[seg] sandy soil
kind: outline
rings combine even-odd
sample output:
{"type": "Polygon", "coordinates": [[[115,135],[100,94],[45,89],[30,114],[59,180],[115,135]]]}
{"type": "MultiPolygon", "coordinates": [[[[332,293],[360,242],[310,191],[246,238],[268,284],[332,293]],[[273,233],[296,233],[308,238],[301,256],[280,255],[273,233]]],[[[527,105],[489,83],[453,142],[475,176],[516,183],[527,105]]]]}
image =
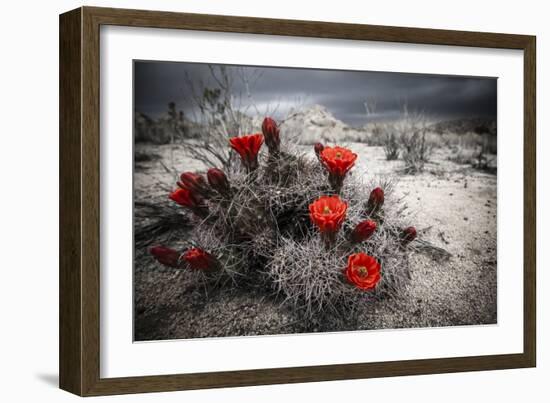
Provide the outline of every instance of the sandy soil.
{"type": "MultiPolygon", "coordinates": [[[[476,170],[466,165],[456,164],[448,160],[449,151],[438,149],[421,175],[399,175],[403,161],[386,161],[382,148],[353,143],[347,145],[360,155],[355,173],[364,172],[368,175],[398,175],[397,191],[416,214],[416,228],[425,229],[422,238],[446,249],[452,256],[447,260],[435,260],[421,253],[412,253],[413,265],[411,283],[399,299],[380,301],[365,308],[358,323],[341,326],[340,330],[379,328],[427,327],[442,326],[492,324],[497,321],[496,218],[496,175],[476,170]]],[[[224,290],[212,292],[197,287],[189,273],[160,268],[147,253],[146,245],[136,248],[135,279],[135,340],[292,333],[304,331],[299,319],[277,301],[249,290],[224,290]]],[[[169,146],[158,146],[138,144],[135,153],[154,157],[136,163],[135,178],[135,200],[166,200],[166,195],[175,180],[160,163],[169,166],[172,160],[169,146]]],[[[184,150],[179,149],[174,152],[174,165],[178,171],[203,169],[199,164],[186,158],[184,150]]],[[[185,231],[171,234],[174,238],[185,236],[185,231]]],[[[314,331],[326,330],[321,323],[314,331]]],[[[142,225],[144,220],[136,218],[136,225],[142,225]]]]}

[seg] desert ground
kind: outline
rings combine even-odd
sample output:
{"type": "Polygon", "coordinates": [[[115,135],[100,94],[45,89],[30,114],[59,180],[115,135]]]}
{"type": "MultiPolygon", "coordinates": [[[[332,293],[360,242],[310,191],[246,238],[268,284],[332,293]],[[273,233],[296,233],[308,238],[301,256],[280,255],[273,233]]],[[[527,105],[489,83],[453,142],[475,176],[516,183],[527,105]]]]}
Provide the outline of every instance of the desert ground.
{"type": "MultiPolygon", "coordinates": [[[[497,177],[495,172],[476,169],[470,164],[453,162],[452,151],[447,147],[435,148],[423,171],[414,175],[403,173],[403,160],[386,161],[383,148],[356,142],[345,142],[359,157],[351,175],[392,176],[397,182],[395,190],[416,214],[415,227],[420,230],[421,238],[448,251],[448,258],[436,258],[420,252],[412,252],[412,269],[410,283],[398,298],[377,301],[362,308],[358,321],[352,325],[341,327],[336,330],[347,330],[495,324],[497,320],[497,222],[497,177]]],[[[152,340],[296,333],[335,330],[330,324],[320,323],[313,328],[306,328],[296,316],[278,300],[258,291],[229,288],[210,292],[197,286],[188,272],[161,267],[148,253],[150,242],[136,238],[134,277],[134,309],[135,341],[152,340]]],[[[189,158],[184,146],[137,143],[135,149],[134,197],[135,201],[135,235],[145,228],[154,228],[155,213],[141,207],[139,201],[171,205],[166,197],[176,179],[166,168],[172,164],[178,172],[201,170],[208,168],[189,158]]],[[[184,218],[174,231],[156,238],[157,243],[170,242],[186,234],[184,218]]],[[[299,146],[314,159],[312,146],[299,146]]]]}

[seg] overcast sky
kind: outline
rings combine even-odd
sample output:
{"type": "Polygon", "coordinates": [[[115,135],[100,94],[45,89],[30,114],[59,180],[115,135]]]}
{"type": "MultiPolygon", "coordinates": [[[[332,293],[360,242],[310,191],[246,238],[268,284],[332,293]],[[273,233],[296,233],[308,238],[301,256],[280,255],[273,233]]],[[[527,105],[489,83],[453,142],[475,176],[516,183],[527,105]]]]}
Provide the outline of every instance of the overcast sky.
{"type": "MultiPolygon", "coordinates": [[[[376,108],[370,119],[391,119],[398,116],[403,104],[407,103],[409,110],[420,111],[436,119],[448,119],[466,117],[496,117],[497,105],[497,79],[488,78],[392,73],[282,68],[225,66],[231,78],[234,95],[246,94],[243,75],[249,78],[250,94],[253,102],[262,113],[268,113],[282,119],[292,108],[318,104],[323,105],[339,119],[351,125],[360,126],[367,122],[364,104],[366,100],[375,100],[376,108]],[[278,105],[277,111],[273,112],[274,105],[278,105]]],[[[192,82],[198,89],[203,85],[216,87],[208,64],[136,61],[134,67],[135,110],[156,117],[166,112],[168,103],[172,101],[189,116],[193,116],[194,106],[187,83],[192,82]]],[[[246,108],[252,101],[244,95],[241,107],[246,108]]]]}

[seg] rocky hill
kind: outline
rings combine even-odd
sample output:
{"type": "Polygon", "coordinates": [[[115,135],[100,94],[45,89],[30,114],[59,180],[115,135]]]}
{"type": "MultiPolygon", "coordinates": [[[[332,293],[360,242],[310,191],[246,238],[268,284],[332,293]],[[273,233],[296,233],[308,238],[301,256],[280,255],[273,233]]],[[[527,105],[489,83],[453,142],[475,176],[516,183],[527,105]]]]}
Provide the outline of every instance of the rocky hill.
{"type": "Polygon", "coordinates": [[[290,138],[295,138],[300,144],[313,144],[319,141],[326,143],[332,143],[346,141],[364,141],[367,135],[365,131],[351,127],[336,118],[324,107],[320,105],[315,105],[290,114],[287,118],[284,119],[280,129],[290,138]]]}

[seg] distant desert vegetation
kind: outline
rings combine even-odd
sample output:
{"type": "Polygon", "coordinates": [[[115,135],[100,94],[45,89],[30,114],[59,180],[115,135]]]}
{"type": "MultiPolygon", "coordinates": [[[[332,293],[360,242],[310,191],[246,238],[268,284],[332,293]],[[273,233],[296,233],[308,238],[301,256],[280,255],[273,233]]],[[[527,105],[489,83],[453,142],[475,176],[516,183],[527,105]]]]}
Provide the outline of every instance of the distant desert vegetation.
{"type": "MultiPolygon", "coordinates": [[[[352,127],[337,119],[322,105],[314,105],[292,112],[281,121],[281,127],[286,137],[302,145],[312,145],[319,142],[330,144],[356,142],[371,146],[383,147],[386,160],[402,160],[406,163],[405,171],[411,173],[421,171],[432,153],[436,150],[445,150],[448,159],[454,162],[490,172],[496,172],[497,136],[497,125],[494,119],[480,117],[446,120],[435,120],[420,113],[404,111],[399,118],[388,121],[371,122],[361,127],[352,127]]],[[[139,143],[166,144],[204,138],[211,129],[185,117],[182,111],[177,112],[175,103],[170,103],[166,113],[155,119],[139,112],[135,114],[135,141],[139,143]]],[[[234,134],[261,132],[262,116],[251,117],[242,113],[234,112],[238,127],[234,134]]]]}

